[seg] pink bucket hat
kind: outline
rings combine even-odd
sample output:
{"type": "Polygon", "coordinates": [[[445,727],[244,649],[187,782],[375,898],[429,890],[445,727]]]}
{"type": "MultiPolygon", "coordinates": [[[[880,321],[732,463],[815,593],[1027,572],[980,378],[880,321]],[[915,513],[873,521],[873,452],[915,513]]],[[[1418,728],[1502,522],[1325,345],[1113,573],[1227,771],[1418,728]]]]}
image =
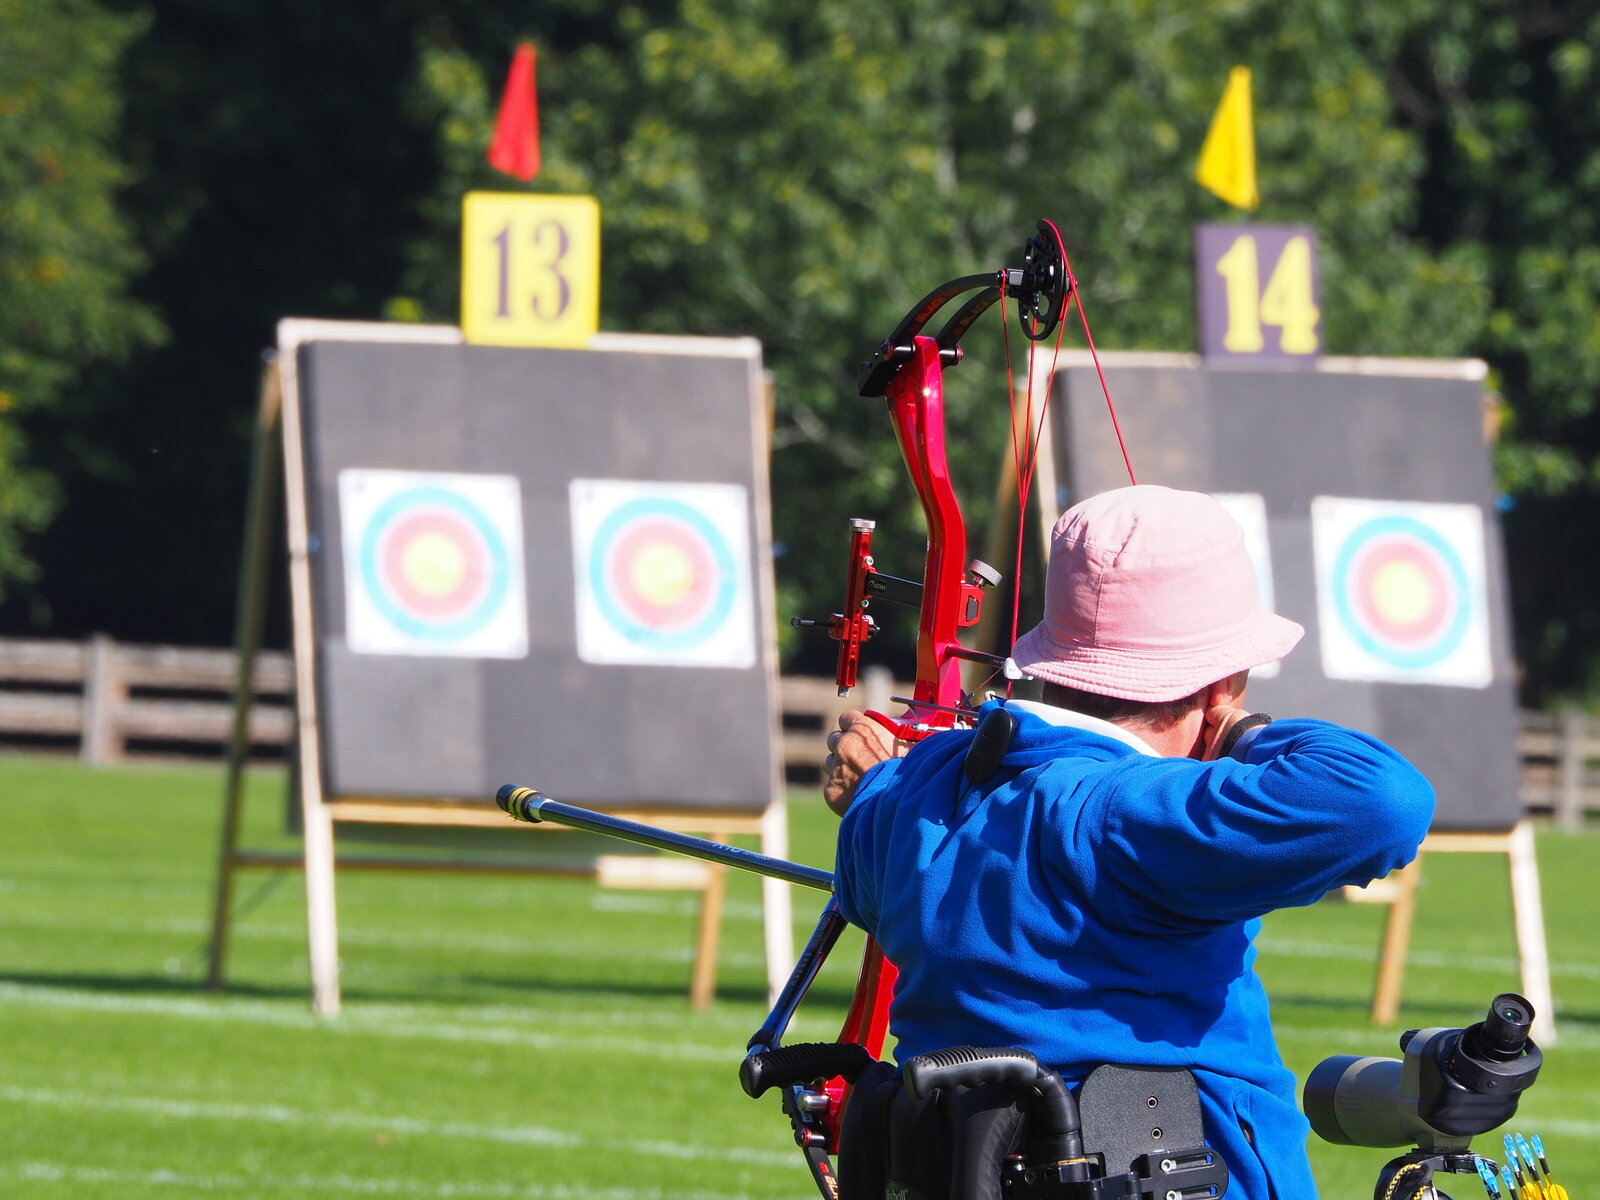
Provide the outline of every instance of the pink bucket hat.
{"type": "Polygon", "coordinates": [[[1241,526],[1209,495],[1141,484],[1093,496],[1064,513],[1053,529],[1042,622],[1018,640],[1011,657],[1027,675],[1095,694],[1130,700],[1156,702],[1180,699],[1232,674],[1283,658],[1305,633],[1301,625],[1267,611],[1261,599],[1241,526]]]}

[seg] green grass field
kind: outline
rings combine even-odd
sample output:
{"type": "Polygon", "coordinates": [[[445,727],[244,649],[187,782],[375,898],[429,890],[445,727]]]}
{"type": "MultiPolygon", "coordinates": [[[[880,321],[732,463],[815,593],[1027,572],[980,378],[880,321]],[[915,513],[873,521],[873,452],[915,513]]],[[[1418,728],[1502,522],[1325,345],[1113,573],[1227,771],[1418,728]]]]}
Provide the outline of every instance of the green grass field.
{"type": "MultiPolygon", "coordinates": [[[[735,1081],[743,1044],[765,1013],[757,881],[741,876],[731,884],[717,1005],[694,1014],[685,1001],[696,901],[685,893],[603,891],[584,881],[497,876],[343,872],[338,881],[346,1009],[337,1021],[309,1015],[301,880],[297,872],[241,875],[228,993],[203,989],[222,777],[214,768],[90,770],[59,760],[0,758],[0,1197],[528,1197],[532,1198],[805,1197],[813,1192],[774,1099],[748,1101],[735,1081]]],[[[1513,1126],[1542,1134],[1559,1178],[1582,1200],[1582,1180],[1600,1177],[1600,932],[1591,901],[1600,837],[1544,833],[1539,844],[1560,1022],[1559,1043],[1513,1126]]],[[[1272,994],[1283,1053],[1299,1074],[1330,1053],[1395,1054],[1395,1032],[1366,1023],[1382,913],[1377,907],[1330,902],[1269,919],[1260,966],[1272,994]]],[[[1518,988],[1503,858],[1454,854],[1429,858],[1406,978],[1405,1026],[1476,1021],[1493,993],[1518,988]]],[[[796,1040],[827,1038],[838,1030],[860,943],[840,948],[790,1034],[796,1040]]],[[[1385,1152],[1312,1145],[1324,1200],[1366,1198],[1385,1152]]],[[[251,777],[247,845],[282,848],[283,776],[266,770],[251,777]]],[[[832,822],[820,804],[800,796],[792,807],[796,858],[827,866],[832,822]]],[[[799,894],[800,939],[815,916],[814,896],[799,894]]],[[[1456,1197],[1482,1195],[1479,1183],[1462,1179],[1456,1197]]],[[[506,838],[572,836],[508,829],[506,838]]]]}

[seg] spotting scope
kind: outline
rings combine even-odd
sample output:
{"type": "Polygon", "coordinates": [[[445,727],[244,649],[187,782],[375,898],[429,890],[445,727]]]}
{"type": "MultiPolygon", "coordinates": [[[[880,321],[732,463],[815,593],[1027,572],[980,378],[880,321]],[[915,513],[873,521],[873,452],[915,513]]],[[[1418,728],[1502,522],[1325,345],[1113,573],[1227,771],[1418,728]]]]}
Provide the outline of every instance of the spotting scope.
{"type": "Polygon", "coordinates": [[[1331,1143],[1371,1147],[1414,1146],[1429,1151],[1464,1151],[1473,1136],[1493,1129],[1513,1117],[1522,1093],[1534,1083],[1542,1063],[1542,1052],[1528,1036],[1535,1010],[1521,995],[1506,993],[1495,996],[1483,1021],[1466,1028],[1433,1028],[1407,1031],[1400,1036],[1401,1059],[1344,1055],[1326,1058],[1307,1076],[1302,1105],[1316,1135],[1331,1143]]]}

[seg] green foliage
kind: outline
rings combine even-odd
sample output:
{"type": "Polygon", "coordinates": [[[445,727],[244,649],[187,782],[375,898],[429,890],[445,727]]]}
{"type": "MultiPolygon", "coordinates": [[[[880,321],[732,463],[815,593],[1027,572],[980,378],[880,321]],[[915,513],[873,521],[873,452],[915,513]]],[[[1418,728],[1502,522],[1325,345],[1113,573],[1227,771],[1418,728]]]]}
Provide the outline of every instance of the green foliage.
{"type": "MultiPolygon", "coordinates": [[[[786,594],[814,617],[835,605],[848,515],[883,517],[880,560],[890,571],[918,574],[919,519],[882,412],[855,396],[855,367],[918,297],[945,279],[1014,262],[1038,215],[1061,224],[1102,347],[1182,349],[1194,345],[1191,226],[1226,215],[1189,177],[1229,63],[1253,63],[1264,219],[1312,221],[1321,235],[1326,343],[1332,353],[1450,356],[1474,350],[1492,305],[1491,269],[1480,246],[1452,241],[1435,246],[1412,232],[1427,159],[1421,139],[1397,121],[1388,81],[1391,62],[1429,14],[1316,3],[992,0],[963,10],[932,0],[900,0],[872,6],[821,0],[800,12],[769,0],[687,0],[667,17],[622,8],[613,41],[540,52],[545,168],[536,189],[597,194],[604,211],[602,320],[610,328],[689,334],[751,334],[761,339],[777,386],[773,504],[786,594]]],[[[467,186],[496,186],[476,150],[488,141],[492,88],[461,50],[424,47],[418,88],[436,114],[445,170],[428,216],[438,233],[412,250],[411,292],[390,310],[452,316],[456,202],[467,186]]],[[[967,337],[968,361],[948,378],[954,470],[979,552],[1008,421],[998,313],[967,337]]],[[[888,636],[904,656],[909,629],[888,636]]]]}
{"type": "Polygon", "coordinates": [[[1591,5],[1525,6],[1505,0],[1481,0],[1468,6],[1440,4],[1407,45],[1398,65],[1403,114],[1424,135],[1430,148],[1430,169],[1423,188],[1422,225],[1431,241],[1471,247],[1480,256],[1490,281],[1494,304],[1472,347],[1492,362],[1511,412],[1499,458],[1502,483],[1517,503],[1506,519],[1520,654],[1530,694],[1540,699],[1561,693],[1593,701],[1600,696],[1600,616],[1586,556],[1575,551],[1600,537],[1600,219],[1594,200],[1600,193],[1600,12],[1591,5]]]}
{"type": "MultiPolygon", "coordinates": [[[[47,467],[72,496],[40,559],[60,574],[46,589],[66,626],[210,640],[226,636],[244,435],[253,398],[255,356],[278,316],[292,313],[452,321],[458,316],[459,199],[469,188],[518,189],[482,160],[512,46],[520,36],[538,43],[544,167],[534,190],[597,195],[603,207],[602,324],[614,330],[759,337],[777,388],[773,470],[783,612],[820,616],[836,605],[847,516],[879,517],[885,569],[916,574],[921,523],[879,406],[855,397],[855,369],[903,312],[938,281],[1012,261],[1038,215],[1060,223],[1101,346],[1185,350],[1194,344],[1191,226],[1237,215],[1191,182],[1196,153],[1231,64],[1253,67],[1263,220],[1311,222],[1320,234],[1325,344],[1331,354],[1486,357],[1509,410],[1498,466],[1515,505],[1507,525],[1527,700],[1600,688],[1600,614],[1582,557],[1542,549],[1600,540],[1600,222],[1596,68],[1600,23],[1595,7],[1492,0],[1003,0],[780,3],[776,0],[558,0],[533,8],[506,0],[399,0],[366,14],[317,0],[285,0],[282,12],[245,0],[153,0],[156,19],[127,56],[125,146],[141,179],[126,204],[154,261],[140,288],[168,315],[176,344],[105,384],[52,445],[47,467]],[[190,549],[177,570],[146,578],[112,610],[76,577],[76,544],[107,519],[128,579],[149,556],[147,529],[172,529],[190,549]],[[193,404],[194,379],[206,379],[213,402],[193,404]],[[148,443],[164,471],[128,448],[148,443]]],[[[949,377],[954,472],[982,554],[1005,430],[1005,361],[994,313],[967,337],[968,361],[949,377]]],[[[131,25],[87,20],[74,35],[110,56],[131,25]]],[[[4,57],[64,86],[78,66],[4,57]]],[[[81,103],[111,120],[107,67],[81,103]]],[[[110,304],[80,310],[127,332],[112,286],[110,304]]],[[[822,667],[827,646],[789,647],[795,666],[822,667]]],[[[87,0],[53,0],[45,13],[97,12],[87,0]]],[[[45,39],[54,17],[30,20],[26,38],[45,39]]],[[[910,644],[903,626],[875,654],[910,644]]]]}
{"type": "Polygon", "coordinates": [[[126,298],[129,280],[143,264],[115,204],[125,176],[113,149],[120,104],[111,82],[121,53],[145,22],[107,13],[93,0],[0,0],[0,599],[14,582],[34,577],[36,569],[24,548],[25,537],[46,525],[60,500],[55,479],[30,462],[22,423],[41,410],[65,403],[86,369],[97,363],[123,359],[136,345],[157,339],[161,328],[149,310],[126,298]]]}

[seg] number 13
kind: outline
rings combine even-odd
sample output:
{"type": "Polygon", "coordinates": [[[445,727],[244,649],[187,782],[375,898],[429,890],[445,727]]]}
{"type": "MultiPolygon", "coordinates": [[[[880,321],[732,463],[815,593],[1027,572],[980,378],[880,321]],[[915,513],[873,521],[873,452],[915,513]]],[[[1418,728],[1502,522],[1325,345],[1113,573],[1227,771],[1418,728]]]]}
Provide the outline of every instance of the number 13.
{"type": "MultiPolygon", "coordinates": [[[[571,240],[564,226],[551,218],[536,223],[530,240],[537,256],[531,265],[538,273],[531,300],[531,308],[535,315],[546,320],[557,320],[567,311],[571,298],[571,285],[562,270],[563,262],[569,252],[571,240]]],[[[513,224],[508,221],[492,240],[498,252],[498,302],[496,317],[511,318],[510,286],[513,224]]]]}

